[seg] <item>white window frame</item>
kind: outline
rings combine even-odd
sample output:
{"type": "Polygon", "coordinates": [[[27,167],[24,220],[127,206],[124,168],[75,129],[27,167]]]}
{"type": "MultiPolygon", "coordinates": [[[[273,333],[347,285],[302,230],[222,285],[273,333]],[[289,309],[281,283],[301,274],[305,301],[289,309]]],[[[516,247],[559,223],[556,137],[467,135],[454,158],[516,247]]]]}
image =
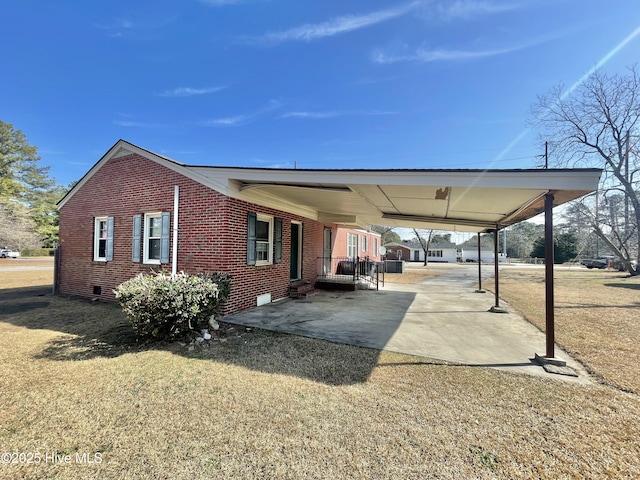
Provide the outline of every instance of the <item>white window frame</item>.
{"type": "Polygon", "coordinates": [[[347,233],[347,257],[352,258],[356,258],[358,251],[358,234],[347,233]]]}
{"type": "Polygon", "coordinates": [[[107,248],[107,239],[108,219],[107,215],[102,217],[95,217],[94,222],[94,261],[106,262],[107,248]],[[104,239],[105,245],[105,256],[101,257],[99,254],[100,241],[104,239]],[[99,224],[104,221],[104,237],[99,236],[101,233],[99,224]]]}
{"type": "Polygon", "coordinates": [[[373,239],[373,248],[374,246],[373,256],[378,256],[379,248],[378,243],[378,239],[379,238],[375,237],[373,239]]]}
{"type": "Polygon", "coordinates": [[[428,250],[428,257],[437,258],[443,258],[443,250],[439,249],[440,250],[428,250]]]}
{"type": "Polygon", "coordinates": [[[363,235],[362,237],[361,244],[361,248],[363,252],[368,252],[368,239],[367,235],[363,235]]]}
{"type": "Polygon", "coordinates": [[[256,266],[265,265],[269,265],[273,264],[274,238],[274,218],[273,216],[257,213],[256,216],[256,266]],[[266,242],[257,239],[257,223],[259,222],[268,223],[268,241],[266,242]],[[267,260],[259,260],[259,252],[258,245],[267,244],[267,260]]]}
{"type": "Polygon", "coordinates": [[[158,265],[161,264],[160,251],[159,252],[159,258],[155,259],[149,258],[149,240],[153,240],[157,239],[161,243],[161,238],[162,232],[160,232],[160,235],[156,237],[150,237],[149,233],[150,221],[151,218],[158,218],[160,221],[160,230],[162,223],[162,212],[156,212],[152,213],[144,213],[143,230],[144,231],[143,238],[143,263],[148,264],[154,264],[158,265]]]}

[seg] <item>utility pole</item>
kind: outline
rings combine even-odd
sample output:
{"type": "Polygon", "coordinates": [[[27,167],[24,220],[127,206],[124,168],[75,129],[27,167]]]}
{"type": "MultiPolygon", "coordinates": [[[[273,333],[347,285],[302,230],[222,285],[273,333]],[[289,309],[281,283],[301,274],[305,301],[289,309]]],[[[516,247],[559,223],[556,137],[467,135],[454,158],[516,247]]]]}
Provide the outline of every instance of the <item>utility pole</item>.
{"type": "Polygon", "coordinates": [[[545,141],[545,169],[548,169],[548,143],[549,142],[545,141]]]}

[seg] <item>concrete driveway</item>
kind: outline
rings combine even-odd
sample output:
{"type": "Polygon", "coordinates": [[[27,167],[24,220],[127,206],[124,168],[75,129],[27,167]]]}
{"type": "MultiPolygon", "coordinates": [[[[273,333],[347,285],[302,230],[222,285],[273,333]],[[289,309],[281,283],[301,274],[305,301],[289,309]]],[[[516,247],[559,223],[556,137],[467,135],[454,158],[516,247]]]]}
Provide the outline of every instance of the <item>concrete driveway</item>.
{"type": "MultiPolygon", "coordinates": [[[[477,278],[477,265],[436,265],[430,268],[442,269],[442,275],[415,285],[387,284],[378,291],[335,292],[323,291],[316,296],[307,299],[287,300],[259,307],[223,319],[228,322],[354,345],[387,350],[468,365],[495,368],[581,383],[590,383],[590,379],[583,367],[560,349],[556,349],[556,356],[562,359],[580,375],[576,377],[550,374],[530,360],[536,353],[545,354],[545,336],[537,328],[514,313],[492,313],[488,311],[495,301],[492,293],[475,293],[477,278]]],[[[484,268],[483,276],[493,274],[493,265],[484,268]]],[[[510,307],[501,301],[502,306],[510,307]]]]}

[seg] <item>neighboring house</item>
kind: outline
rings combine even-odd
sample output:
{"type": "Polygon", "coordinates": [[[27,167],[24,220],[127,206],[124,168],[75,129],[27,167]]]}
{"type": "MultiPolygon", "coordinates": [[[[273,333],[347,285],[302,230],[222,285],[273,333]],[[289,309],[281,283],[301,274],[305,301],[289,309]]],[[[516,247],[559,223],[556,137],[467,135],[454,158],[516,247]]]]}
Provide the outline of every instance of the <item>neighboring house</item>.
{"type": "Polygon", "coordinates": [[[343,227],[337,229],[332,256],[335,257],[344,257],[353,258],[357,257],[364,258],[368,258],[373,261],[380,261],[379,249],[381,245],[381,234],[365,230],[357,229],[351,229],[343,227]]]}
{"type": "MultiPolygon", "coordinates": [[[[463,262],[478,262],[478,252],[477,248],[461,248],[461,258],[463,262]]],[[[481,247],[480,254],[480,258],[482,263],[494,263],[494,252],[492,248],[485,247],[481,247]]],[[[506,254],[502,253],[498,253],[498,259],[499,263],[506,261],[506,254]]]]}
{"type": "Polygon", "coordinates": [[[396,243],[390,243],[385,245],[386,251],[385,259],[390,260],[399,260],[410,261],[411,257],[411,249],[404,245],[396,243]]]}
{"type": "Polygon", "coordinates": [[[166,269],[192,273],[221,271],[232,275],[232,294],[222,313],[228,314],[287,296],[290,283],[296,280],[313,282],[316,278],[319,258],[333,249],[332,240],[336,238],[337,225],[313,220],[304,216],[241,200],[221,193],[215,179],[197,174],[192,168],[147,151],[121,140],[95,165],[59,203],[60,221],[60,258],[58,287],[59,293],[114,300],[113,288],[139,273],[166,269]],[[176,211],[179,219],[179,227],[175,229],[176,211]],[[179,256],[176,251],[176,239],[179,246],[179,256]]]}
{"type": "MultiPolygon", "coordinates": [[[[416,262],[424,262],[425,256],[424,250],[420,244],[421,243],[405,240],[400,243],[391,243],[386,245],[387,251],[387,259],[392,260],[402,260],[416,262]]],[[[457,263],[457,246],[453,243],[432,243],[429,246],[427,253],[427,258],[429,262],[434,262],[457,263]]]]}

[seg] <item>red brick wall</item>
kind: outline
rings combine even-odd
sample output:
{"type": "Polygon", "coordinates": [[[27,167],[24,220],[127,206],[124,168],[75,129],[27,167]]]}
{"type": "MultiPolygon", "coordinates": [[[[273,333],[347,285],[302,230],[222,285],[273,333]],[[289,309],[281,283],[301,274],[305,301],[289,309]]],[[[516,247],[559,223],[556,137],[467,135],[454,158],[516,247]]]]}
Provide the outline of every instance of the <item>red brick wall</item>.
{"type": "Polygon", "coordinates": [[[386,258],[389,260],[398,260],[398,250],[402,251],[401,260],[408,261],[412,261],[411,254],[411,250],[406,247],[397,245],[387,245],[386,248],[387,249],[386,258]]]}
{"type": "Polygon", "coordinates": [[[358,244],[357,255],[360,257],[368,257],[374,261],[379,261],[380,259],[379,251],[374,251],[374,238],[377,238],[378,249],[382,245],[380,235],[372,232],[366,232],[362,230],[350,229],[341,227],[337,229],[332,256],[335,257],[347,257],[347,233],[358,235],[358,244]],[[362,237],[367,236],[367,251],[362,251],[362,237]]]}
{"type": "MultiPolygon", "coordinates": [[[[285,297],[289,286],[291,220],[301,221],[303,225],[303,279],[313,281],[317,274],[318,264],[317,257],[322,256],[323,225],[312,220],[227,197],[137,154],[124,157],[111,159],[80,188],[60,210],[60,240],[61,248],[60,293],[93,297],[93,286],[99,286],[102,290],[101,299],[114,300],[113,289],[121,282],[143,272],[158,270],[161,266],[131,262],[133,215],[162,211],[173,213],[174,185],[180,186],[179,215],[178,270],[190,273],[223,271],[233,275],[231,297],[222,313],[227,314],[255,306],[257,295],[271,293],[273,300],[285,297]],[[283,262],[272,265],[260,266],[246,264],[247,212],[268,214],[283,219],[283,262]],[[93,262],[93,240],[94,220],[96,216],[114,216],[114,256],[111,262],[93,262]]],[[[171,269],[171,263],[162,265],[167,271],[171,269]]],[[[174,247],[171,235],[171,255],[174,247]]]]}

